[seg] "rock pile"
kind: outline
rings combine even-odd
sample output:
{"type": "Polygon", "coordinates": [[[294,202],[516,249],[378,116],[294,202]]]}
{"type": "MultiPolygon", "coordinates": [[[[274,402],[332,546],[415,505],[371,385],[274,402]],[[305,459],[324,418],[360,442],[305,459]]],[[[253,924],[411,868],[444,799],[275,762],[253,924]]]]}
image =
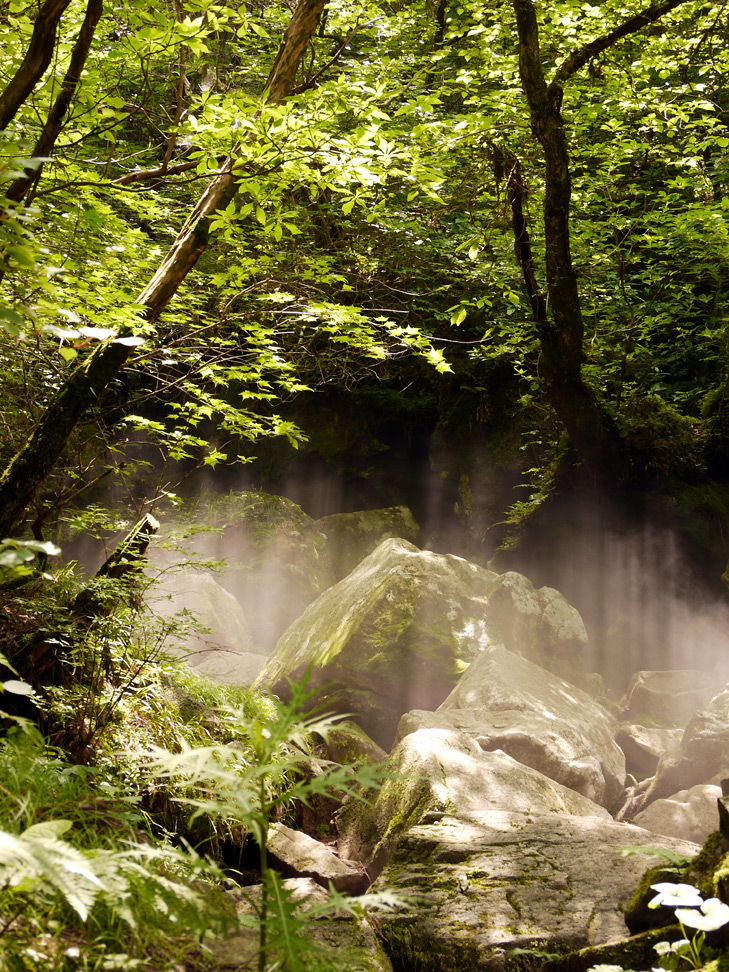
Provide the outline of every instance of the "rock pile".
{"type": "MultiPolygon", "coordinates": [[[[417,528],[407,510],[378,511],[310,522],[296,509],[282,528],[279,503],[276,523],[289,539],[272,544],[280,557],[297,548],[285,565],[297,578],[269,630],[279,629],[275,647],[260,638],[261,624],[248,616],[266,575],[249,541],[244,554],[253,571],[224,572],[220,579],[235,608],[220,593],[208,596],[217,622],[222,609],[236,625],[234,645],[215,627],[204,648],[205,668],[221,677],[251,683],[284,694],[288,680],[309,673],[315,702],[350,717],[371,739],[334,734],[325,756],[336,761],[373,760],[389,751],[387,781],[364,802],[351,800],[320,826],[330,835],[328,844],[315,840],[317,820],[308,818],[309,837],[278,826],[271,831],[270,857],[286,876],[361,893],[369,885],[410,893],[415,904],[379,917],[378,931],[395,968],[457,972],[504,969],[513,951],[570,952],[627,935],[623,912],[646,868],[660,863],[662,853],[691,858],[716,825],[720,780],[729,776],[729,688],[711,672],[636,672],[622,705],[603,697],[600,679],[583,670],[581,660],[587,636],[579,613],[553,588],[535,589],[525,576],[512,572],[501,575],[460,558],[415,547],[417,528]],[[239,657],[237,670],[217,657],[218,646],[239,657]]],[[[262,524],[262,503],[240,499],[238,519],[226,529],[228,541],[251,515],[264,542],[270,545],[270,532],[262,524]]],[[[212,578],[187,575],[182,578],[203,593],[212,578]]],[[[372,969],[387,970],[389,960],[378,951],[372,969]]]]}

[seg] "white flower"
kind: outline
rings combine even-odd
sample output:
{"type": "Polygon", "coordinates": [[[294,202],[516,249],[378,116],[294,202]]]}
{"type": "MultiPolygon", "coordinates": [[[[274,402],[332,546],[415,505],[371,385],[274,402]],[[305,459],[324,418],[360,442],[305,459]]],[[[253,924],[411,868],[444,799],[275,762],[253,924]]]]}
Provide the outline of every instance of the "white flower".
{"type": "Polygon", "coordinates": [[[661,941],[653,945],[654,950],[661,956],[668,954],[671,950],[671,946],[669,942],[665,941],[661,941]]]}
{"type": "Polygon", "coordinates": [[[729,922],[729,906],[723,903],[718,898],[711,898],[700,904],[700,911],[682,908],[676,908],[676,917],[684,926],[697,929],[706,932],[716,930],[729,922]]]}
{"type": "Polygon", "coordinates": [[[676,953],[680,953],[690,948],[690,944],[689,940],[684,938],[672,943],[670,947],[670,951],[676,953]]]}
{"type": "MultiPolygon", "coordinates": [[[[594,966],[587,970],[587,972],[623,972],[622,967],[617,965],[603,964],[599,964],[594,966]]],[[[664,972],[661,969],[660,972],[664,972]]]]}
{"type": "Polygon", "coordinates": [[[670,907],[697,907],[703,904],[703,900],[697,889],[691,885],[663,882],[650,886],[659,893],[649,902],[649,907],[656,908],[662,905],[670,907]]]}

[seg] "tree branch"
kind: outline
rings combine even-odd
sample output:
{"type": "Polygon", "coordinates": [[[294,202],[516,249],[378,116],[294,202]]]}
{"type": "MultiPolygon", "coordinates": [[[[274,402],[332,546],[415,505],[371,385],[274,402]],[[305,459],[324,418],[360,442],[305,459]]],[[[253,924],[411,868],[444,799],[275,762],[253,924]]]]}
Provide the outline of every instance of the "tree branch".
{"type": "Polygon", "coordinates": [[[7,128],[17,112],[40,80],[50,64],[53,54],[58,24],[71,0],[47,0],[40,9],[34,25],[29,46],[24,58],[15,74],[0,97],[0,130],[7,128]]]}
{"type": "MultiPolygon", "coordinates": [[[[88,0],[85,16],[73,49],[68,67],[62,82],[59,93],[49,113],[33,152],[33,157],[42,159],[51,155],[60,132],[69,106],[77,89],[95,33],[96,27],[102,15],[103,9],[103,0],[88,0]]],[[[6,194],[8,199],[18,202],[25,196],[30,188],[40,177],[43,164],[36,169],[26,170],[25,174],[13,182],[6,194]]]]}
{"type": "MultiPolygon", "coordinates": [[[[0,475],[0,536],[9,536],[36,491],[52,470],[66,445],[69,437],[85,412],[98,403],[105,388],[125,364],[132,351],[132,346],[110,340],[100,344],[74,369],[49,402],[44,413],[29,439],[0,475]]],[[[214,214],[225,207],[237,192],[238,182],[233,173],[235,149],[221,173],[210,182],[162,263],[136,301],[144,308],[147,321],[155,322],[207,247],[210,223],[214,214]]],[[[299,61],[315,31],[327,0],[300,0],[288,25],[272,70],[265,85],[264,95],[270,104],[284,99],[292,90],[299,61]]]]}
{"type": "Polygon", "coordinates": [[[554,85],[560,85],[567,81],[591,59],[624,38],[655,22],[667,13],[678,7],[688,0],[665,0],[661,3],[655,3],[640,12],[629,18],[616,28],[577,49],[573,50],[557,69],[550,84],[550,88],[554,85]]]}

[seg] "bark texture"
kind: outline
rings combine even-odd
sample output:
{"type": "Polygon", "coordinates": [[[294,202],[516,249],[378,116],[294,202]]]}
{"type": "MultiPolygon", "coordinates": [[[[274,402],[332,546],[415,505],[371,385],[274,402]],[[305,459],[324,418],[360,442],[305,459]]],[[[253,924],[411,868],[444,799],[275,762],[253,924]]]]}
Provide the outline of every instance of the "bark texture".
{"type": "Polygon", "coordinates": [[[49,66],[53,55],[58,25],[63,14],[69,5],[70,0],[46,0],[40,9],[34,25],[29,46],[25,56],[14,76],[0,96],[0,130],[5,130],[42,77],[49,66]]]}
{"type": "Polygon", "coordinates": [[[668,0],[650,6],[594,40],[570,52],[548,84],[543,72],[536,12],[532,0],[513,0],[518,33],[520,77],[529,107],[532,131],[541,146],[545,163],[544,232],[547,305],[541,297],[533,271],[529,235],[522,204],[524,193],[518,161],[513,162],[506,189],[511,207],[517,257],[522,269],[541,346],[540,374],[553,407],[563,424],[586,469],[597,479],[624,481],[630,475],[627,453],[614,421],[582,376],[584,327],[577,278],[571,256],[569,222],[571,190],[568,145],[561,113],[563,90],[561,85],[597,55],[681,5],[687,0],[668,0]]]}
{"type": "MultiPolygon", "coordinates": [[[[44,158],[50,156],[55,146],[58,136],[62,129],[65,117],[79,83],[103,9],[103,0],[89,0],[82,25],[71,55],[70,61],[59,92],[49,113],[40,136],[33,151],[34,158],[44,158]]],[[[40,168],[27,170],[25,175],[13,182],[6,194],[8,199],[17,202],[23,199],[32,185],[40,178],[42,164],[40,168]]]]}
{"type": "MultiPolygon", "coordinates": [[[[38,488],[53,469],[74,429],[83,415],[98,402],[105,388],[124,365],[132,351],[130,346],[108,341],[102,343],[77,366],[50,401],[41,419],[29,439],[0,476],[0,537],[9,536],[38,488]]],[[[136,301],[145,308],[148,321],[155,322],[208,245],[210,223],[215,212],[226,207],[239,188],[233,174],[234,160],[231,156],[224,165],[221,172],[206,188],[167,255],[136,301]]],[[[266,86],[268,102],[280,102],[291,92],[299,62],[314,33],[327,0],[300,0],[285,33],[266,86]]]]}

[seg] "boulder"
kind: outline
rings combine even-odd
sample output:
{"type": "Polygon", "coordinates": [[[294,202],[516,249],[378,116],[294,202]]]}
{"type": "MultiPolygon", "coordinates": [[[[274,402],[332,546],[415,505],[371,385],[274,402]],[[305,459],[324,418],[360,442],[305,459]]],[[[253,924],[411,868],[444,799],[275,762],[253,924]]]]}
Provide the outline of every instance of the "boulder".
{"type": "Polygon", "coordinates": [[[328,730],[326,740],[322,742],[321,748],[327,759],[340,764],[356,766],[376,764],[386,760],[388,754],[362,731],[355,723],[345,720],[328,730]]]}
{"type": "Polygon", "coordinates": [[[656,775],[646,794],[643,809],[654,800],[668,797],[682,789],[687,789],[697,784],[712,783],[729,776],[729,687],[721,692],[707,705],[694,714],[687,724],[679,747],[661,757],[656,775]]]}
{"type": "Polygon", "coordinates": [[[328,888],[330,883],[339,892],[356,896],[365,892],[371,883],[363,868],[351,863],[340,860],[328,846],[299,831],[278,823],[269,828],[267,843],[267,848],[271,865],[286,877],[308,877],[324,888],[328,888]]]}
{"type": "Polygon", "coordinates": [[[501,749],[520,762],[608,808],[616,807],[622,797],[625,780],[625,757],[613,739],[617,724],[613,716],[587,693],[503,647],[491,646],[478,656],[434,715],[403,716],[398,732],[398,739],[415,726],[426,723],[443,728],[454,728],[467,733],[485,750],[501,749]]]}
{"type": "Polygon", "coordinates": [[[421,550],[401,539],[387,539],[348,576],[321,595],[283,635],[256,682],[256,687],[271,687],[275,693],[286,694],[285,676],[297,679],[313,664],[312,685],[325,687],[316,699],[336,713],[355,713],[357,723],[379,744],[389,749],[400,715],[411,708],[435,708],[446,696],[463,670],[490,640],[483,620],[487,605],[487,592],[497,575],[460,558],[421,550]]]}
{"type": "Polygon", "coordinates": [[[401,538],[414,544],[418,539],[419,527],[411,511],[405,505],[387,508],[335,514],[317,519],[314,525],[325,535],[327,542],[326,552],[332,584],[340,580],[348,574],[383,541],[390,538],[401,538]]]}
{"type": "Polygon", "coordinates": [[[220,585],[211,573],[189,568],[181,570],[170,570],[163,573],[147,594],[147,602],[152,611],[165,618],[171,629],[165,643],[166,649],[183,658],[196,672],[221,681],[241,685],[251,685],[267,658],[255,651],[244,613],[236,599],[220,585]]]}
{"type": "Polygon", "coordinates": [[[526,814],[560,813],[610,819],[608,812],[580,794],[553,781],[502,752],[486,752],[468,735],[452,730],[432,728],[409,733],[393,750],[387,767],[391,774],[369,804],[349,799],[335,817],[339,838],[339,854],[342,859],[361,861],[373,878],[378,874],[392,853],[401,835],[420,821],[447,814],[468,820],[473,814],[508,809],[526,814]]]}
{"type": "Polygon", "coordinates": [[[652,776],[656,773],[660,757],[678,746],[683,734],[683,730],[637,725],[625,724],[620,727],[615,738],[616,742],[624,752],[626,759],[626,770],[639,781],[652,776]]]}
{"type": "Polygon", "coordinates": [[[694,786],[686,790],[680,791],[667,798],[655,800],[644,810],[635,815],[632,820],[634,824],[652,832],[703,844],[709,834],[718,828],[717,800],[721,797],[721,786],[707,784],[694,786]]]}
{"type": "Polygon", "coordinates": [[[275,693],[287,693],[285,677],[298,679],[311,667],[313,686],[323,687],[316,699],[336,713],[355,713],[356,721],[385,749],[391,745],[400,715],[413,708],[434,709],[444,700],[468,665],[489,646],[499,643],[530,658],[565,657],[582,642],[574,634],[579,626],[569,605],[555,591],[543,596],[518,574],[501,576],[458,557],[421,550],[402,539],[386,539],[348,576],[321,595],[284,634],[256,682],[256,687],[271,687],[275,693]],[[522,601],[515,597],[514,590],[525,594],[522,601]],[[559,649],[560,631],[567,639],[559,649]]]}
{"type": "Polygon", "coordinates": [[[723,683],[715,674],[703,671],[683,670],[640,671],[633,676],[628,689],[628,715],[631,721],[648,726],[652,725],[683,728],[697,710],[705,705],[723,689],[723,683]]]}
{"type": "Polygon", "coordinates": [[[578,683],[588,676],[582,667],[582,660],[588,639],[585,627],[580,615],[557,590],[547,587],[536,590],[526,577],[512,570],[498,576],[489,593],[489,622],[494,642],[501,643],[545,668],[578,683]]]}
{"type": "MultiPolygon", "coordinates": [[[[380,916],[384,944],[396,968],[417,969],[421,972],[502,972],[513,949],[555,953],[595,945],[626,935],[622,909],[630,899],[646,867],[657,860],[647,853],[624,857],[620,850],[627,845],[651,845],[691,857],[700,850],[697,845],[645,832],[639,828],[601,817],[491,810],[459,819],[450,815],[413,827],[400,841],[396,852],[372,889],[414,890],[418,895],[418,908],[380,916]]],[[[515,955],[508,967],[517,969],[519,960],[515,955]]]]}
{"type": "MultiPolygon", "coordinates": [[[[392,972],[392,966],[368,917],[356,922],[350,916],[340,912],[333,912],[330,918],[319,913],[305,924],[305,941],[296,943],[301,964],[308,966],[308,962],[330,972],[348,967],[366,972],[392,972]]],[[[244,923],[231,935],[206,941],[206,968],[233,970],[247,972],[257,967],[258,945],[258,931],[254,921],[249,928],[244,923]]],[[[293,878],[282,881],[283,887],[299,915],[324,907],[328,899],[327,893],[310,878],[293,878]]],[[[242,922],[256,918],[260,910],[261,890],[260,885],[227,892],[242,922]]],[[[281,960],[286,957],[279,952],[278,956],[273,952],[267,958],[281,960]]]]}
{"type": "Polygon", "coordinates": [[[198,506],[167,540],[168,551],[157,549],[156,558],[168,563],[192,558],[202,566],[205,561],[224,562],[215,575],[220,584],[233,595],[242,607],[253,642],[264,655],[270,653],[281,633],[329,584],[326,538],[312,519],[296,504],[284,497],[258,492],[233,492],[225,496],[198,500],[198,506]]]}

